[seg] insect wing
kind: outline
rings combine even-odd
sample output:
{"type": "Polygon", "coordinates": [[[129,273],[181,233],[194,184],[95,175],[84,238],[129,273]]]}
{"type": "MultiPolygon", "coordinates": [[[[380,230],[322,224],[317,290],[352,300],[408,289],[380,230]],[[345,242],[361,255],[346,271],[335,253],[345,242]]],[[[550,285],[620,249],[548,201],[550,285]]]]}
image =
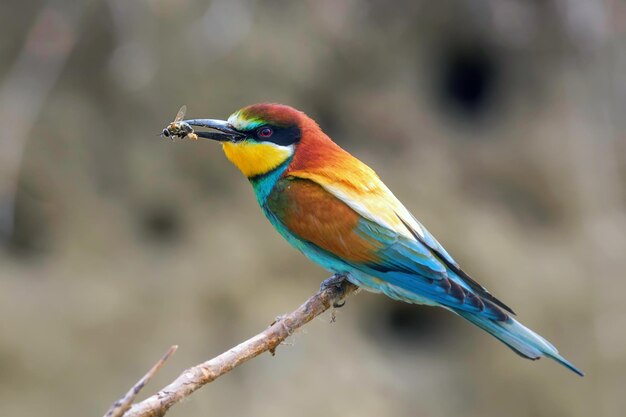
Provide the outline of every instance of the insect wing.
{"type": "Polygon", "coordinates": [[[183,104],[179,110],[173,122],[175,123],[181,121],[184,117],[187,109],[185,104],[184,106],[183,104]]]}

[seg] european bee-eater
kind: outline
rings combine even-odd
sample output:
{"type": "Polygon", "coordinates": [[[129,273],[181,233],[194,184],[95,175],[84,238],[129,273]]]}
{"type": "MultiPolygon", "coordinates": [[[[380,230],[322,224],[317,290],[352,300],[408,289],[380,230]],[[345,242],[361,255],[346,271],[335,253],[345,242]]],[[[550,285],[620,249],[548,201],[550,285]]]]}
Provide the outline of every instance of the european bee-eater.
{"type": "Polygon", "coordinates": [[[210,119],[198,119],[182,121],[192,126],[210,128],[218,132],[195,132],[199,136],[220,141],[227,158],[250,180],[259,204],[270,222],[287,241],[310,259],[332,272],[369,291],[380,293],[404,302],[442,307],[459,315],[497,338],[523,357],[534,360],[546,356],[555,360],[582,376],[582,372],[560,355],[552,344],[513,318],[514,312],[463,271],[437,240],[419,223],[386,186],[372,169],[333,142],[320,128],[316,122],[303,113],[288,106],[276,104],[255,104],[235,112],[225,121],[210,119]]]}

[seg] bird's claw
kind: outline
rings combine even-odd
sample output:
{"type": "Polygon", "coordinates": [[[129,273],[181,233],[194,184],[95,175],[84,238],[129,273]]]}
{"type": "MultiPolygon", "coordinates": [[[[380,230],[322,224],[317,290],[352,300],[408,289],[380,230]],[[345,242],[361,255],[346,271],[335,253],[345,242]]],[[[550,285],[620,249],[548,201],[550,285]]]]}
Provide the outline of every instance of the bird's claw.
{"type": "Polygon", "coordinates": [[[331,287],[335,287],[340,288],[345,280],[347,279],[346,275],[335,273],[330,277],[321,282],[320,289],[320,291],[323,291],[331,287]]]}
{"type": "Polygon", "coordinates": [[[320,286],[320,291],[323,291],[332,287],[334,287],[338,289],[340,293],[338,298],[334,300],[332,306],[335,308],[342,308],[345,304],[345,299],[343,298],[344,288],[344,284],[347,278],[347,276],[343,274],[335,273],[334,275],[327,279],[322,282],[320,286]]]}

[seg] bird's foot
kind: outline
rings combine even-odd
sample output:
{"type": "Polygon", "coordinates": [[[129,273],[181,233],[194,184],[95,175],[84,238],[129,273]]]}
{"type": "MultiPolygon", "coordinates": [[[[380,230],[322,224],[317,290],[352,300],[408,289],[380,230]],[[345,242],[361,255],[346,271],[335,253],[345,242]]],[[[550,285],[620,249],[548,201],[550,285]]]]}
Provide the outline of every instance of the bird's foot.
{"type": "Polygon", "coordinates": [[[335,273],[330,277],[321,282],[320,289],[320,291],[323,291],[331,287],[337,287],[337,288],[341,287],[343,283],[347,278],[348,277],[344,274],[335,273]]]}
{"type": "Polygon", "coordinates": [[[340,308],[345,305],[344,292],[344,285],[348,277],[344,274],[335,273],[334,275],[327,279],[322,282],[320,286],[320,291],[323,291],[332,287],[339,289],[339,294],[333,303],[333,308],[340,308]]]}

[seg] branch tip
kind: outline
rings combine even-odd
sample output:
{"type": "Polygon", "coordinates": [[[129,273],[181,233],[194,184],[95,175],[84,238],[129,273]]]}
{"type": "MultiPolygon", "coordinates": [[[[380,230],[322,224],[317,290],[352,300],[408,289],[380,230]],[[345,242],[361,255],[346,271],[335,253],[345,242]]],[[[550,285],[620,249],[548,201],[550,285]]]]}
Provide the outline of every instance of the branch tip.
{"type": "MultiPolygon", "coordinates": [[[[291,313],[280,316],[275,319],[274,323],[260,333],[219,355],[212,359],[187,369],[172,382],[157,393],[138,403],[132,404],[136,394],[131,390],[127,395],[111,407],[117,413],[108,412],[104,417],[152,417],[165,415],[172,406],[190,395],[198,389],[211,382],[247,361],[265,352],[269,352],[274,355],[277,347],[298,329],[333,306],[337,301],[341,301],[356,291],[358,287],[346,280],[336,284],[322,289],[303,303],[300,307],[291,313]]],[[[161,359],[136,385],[144,386],[147,382],[158,370],[172,353],[176,350],[177,346],[172,346],[161,359]]]]}
{"type": "Polygon", "coordinates": [[[168,359],[175,353],[178,348],[178,345],[172,345],[163,355],[148,371],[126,394],[112,405],[104,416],[105,417],[122,417],[130,409],[135,398],[156,373],[160,370],[168,359]]]}

